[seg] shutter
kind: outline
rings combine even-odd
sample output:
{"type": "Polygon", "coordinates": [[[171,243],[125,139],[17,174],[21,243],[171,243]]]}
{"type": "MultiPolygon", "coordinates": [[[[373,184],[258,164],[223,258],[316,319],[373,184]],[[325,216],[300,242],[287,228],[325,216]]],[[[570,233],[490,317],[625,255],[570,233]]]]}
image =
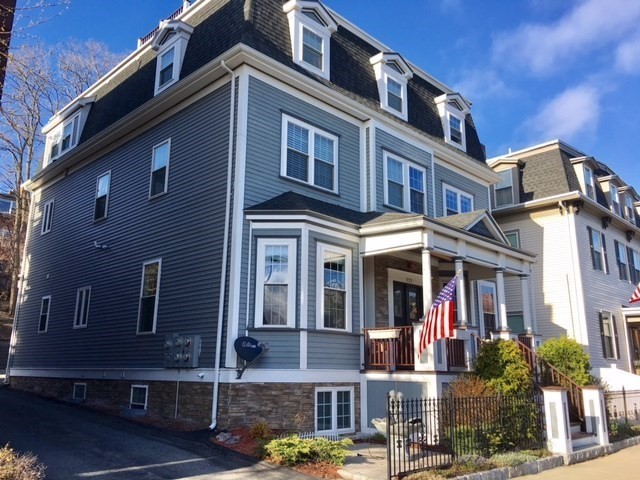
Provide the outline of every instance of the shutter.
{"type": "Polygon", "coordinates": [[[624,273],[621,259],[620,255],[619,242],[616,240],[614,240],[614,247],[616,259],[616,261],[619,271],[619,279],[622,280],[624,279],[624,273]]]}
{"type": "Polygon", "coordinates": [[[592,228],[588,226],[587,227],[589,239],[590,249],[592,261],[592,266],[595,270],[596,268],[596,263],[594,247],[593,243],[593,239],[592,228]]]}
{"type": "Polygon", "coordinates": [[[617,329],[615,318],[615,317],[612,313],[611,317],[611,321],[613,332],[615,344],[615,355],[613,355],[616,359],[620,359],[620,354],[617,329]]]}
{"type": "Polygon", "coordinates": [[[603,358],[607,358],[607,354],[606,343],[603,325],[602,312],[598,312],[599,327],[600,331],[601,338],[602,352],[603,358]]]}
{"type": "Polygon", "coordinates": [[[605,235],[601,233],[602,250],[604,255],[604,270],[606,274],[609,274],[608,253],[607,255],[606,242],[605,235]]]}

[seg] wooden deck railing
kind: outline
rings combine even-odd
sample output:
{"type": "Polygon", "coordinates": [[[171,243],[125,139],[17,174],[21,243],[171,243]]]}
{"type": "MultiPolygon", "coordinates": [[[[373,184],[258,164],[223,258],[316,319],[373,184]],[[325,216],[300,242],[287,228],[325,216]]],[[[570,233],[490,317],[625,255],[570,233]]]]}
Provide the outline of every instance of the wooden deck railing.
{"type": "Polygon", "coordinates": [[[389,371],[395,370],[397,368],[405,369],[414,367],[414,353],[413,330],[413,326],[407,326],[403,327],[396,327],[364,329],[365,341],[365,369],[383,369],[389,371]]]}

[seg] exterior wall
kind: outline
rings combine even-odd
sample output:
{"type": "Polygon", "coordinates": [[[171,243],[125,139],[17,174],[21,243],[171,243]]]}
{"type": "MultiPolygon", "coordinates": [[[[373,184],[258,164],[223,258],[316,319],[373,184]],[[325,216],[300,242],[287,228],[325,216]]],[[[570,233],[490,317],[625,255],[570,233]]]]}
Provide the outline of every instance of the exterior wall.
{"type": "Polygon", "coordinates": [[[226,169],[228,150],[229,84],[101,158],[67,175],[34,195],[35,206],[25,266],[25,283],[17,320],[17,344],[13,367],[82,368],[97,367],[162,368],[164,335],[175,332],[197,334],[202,336],[201,367],[213,366],[223,229],[209,227],[224,222],[226,169]],[[143,261],[162,257],[156,334],[136,335],[143,261]],[[153,199],[148,198],[153,146],[171,137],[168,193],[153,199]],[[97,176],[111,171],[111,179],[107,219],[93,222],[93,211],[97,176]],[[92,287],[87,328],[73,329],[77,288],[92,287]],[[41,297],[51,294],[51,306],[47,333],[37,334],[41,297]],[[55,198],[52,231],[41,236],[42,204],[55,198]],[[93,242],[109,245],[107,250],[96,249],[93,242]]]}
{"type": "Polygon", "coordinates": [[[468,176],[464,176],[445,167],[435,162],[434,169],[435,177],[434,179],[435,183],[434,187],[435,195],[435,214],[437,217],[444,216],[443,203],[443,183],[473,195],[474,210],[490,210],[490,206],[487,187],[481,184],[476,182],[468,176]]]}

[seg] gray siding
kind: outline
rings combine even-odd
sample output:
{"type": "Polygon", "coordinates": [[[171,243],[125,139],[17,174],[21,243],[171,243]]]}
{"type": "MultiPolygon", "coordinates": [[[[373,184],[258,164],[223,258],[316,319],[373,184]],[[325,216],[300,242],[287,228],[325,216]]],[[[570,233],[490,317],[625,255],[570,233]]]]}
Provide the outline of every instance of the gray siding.
{"type": "Polygon", "coordinates": [[[474,210],[490,210],[489,204],[488,191],[487,187],[474,181],[474,180],[466,176],[461,175],[437,164],[435,166],[435,182],[436,216],[443,216],[443,182],[451,186],[466,192],[472,195],[474,200],[474,210]]]}
{"type": "Polygon", "coordinates": [[[265,369],[263,368],[280,369],[298,369],[300,358],[300,335],[298,331],[294,330],[279,331],[260,329],[250,330],[250,335],[262,342],[268,344],[269,350],[256,363],[254,368],[265,369]]]}
{"type": "Polygon", "coordinates": [[[18,367],[103,368],[162,367],[164,334],[175,332],[200,334],[203,340],[201,366],[213,367],[223,230],[214,226],[223,224],[228,143],[229,89],[227,85],[124,145],[45,189],[35,209],[28,248],[25,293],[18,315],[18,343],[13,366],[18,367]],[[156,335],[136,335],[142,262],[162,257],[156,335]],[[152,200],[148,199],[152,147],[171,137],[168,193],[152,200]],[[111,170],[108,219],[97,222],[92,221],[97,176],[111,170]],[[77,287],[92,286],[87,329],[73,329],[77,287]],[[51,198],[56,199],[51,233],[40,236],[41,204],[51,198]],[[48,332],[37,334],[40,301],[43,295],[52,295],[48,332]],[[110,246],[108,250],[95,249],[94,241],[110,246]]]}
{"type": "MultiPolygon", "coordinates": [[[[403,392],[404,399],[417,399],[428,398],[427,383],[415,382],[374,381],[369,380],[366,384],[367,392],[367,408],[368,416],[366,424],[372,426],[370,422],[375,418],[384,418],[386,415],[387,398],[389,391],[403,392]]],[[[435,397],[435,392],[431,392],[431,397],[435,397]]]]}
{"type": "Polygon", "coordinates": [[[359,370],[361,367],[360,352],[360,336],[337,333],[317,332],[309,332],[308,337],[308,369],[338,369],[359,370]]]}
{"type": "Polygon", "coordinates": [[[374,209],[380,211],[398,211],[392,207],[386,207],[384,204],[384,151],[393,154],[418,165],[426,169],[426,174],[425,185],[426,189],[425,193],[427,204],[426,215],[433,217],[434,209],[431,188],[432,170],[433,166],[432,161],[432,156],[428,153],[409,144],[391,135],[385,131],[377,129],[375,133],[376,169],[376,190],[377,204],[374,209]]]}

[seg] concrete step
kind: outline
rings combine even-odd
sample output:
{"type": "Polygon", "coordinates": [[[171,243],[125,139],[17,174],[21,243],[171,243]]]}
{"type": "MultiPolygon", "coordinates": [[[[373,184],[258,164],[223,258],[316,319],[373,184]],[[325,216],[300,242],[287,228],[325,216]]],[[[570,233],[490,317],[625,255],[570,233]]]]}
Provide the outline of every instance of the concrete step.
{"type": "Polygon", "coordinates": [[[581,431],[581,423],[579,422],[571,422],[570,425],[570,432],[573,436],[574,433],[580,433],[581,431]]]}
{"type": "Polygon", "coordinates": [[[590,433],[581,432],[573,433],[572,431],[571,437],[572,443],[574,450],[597,444],[596,443],[596,436],[590,433]]]}

